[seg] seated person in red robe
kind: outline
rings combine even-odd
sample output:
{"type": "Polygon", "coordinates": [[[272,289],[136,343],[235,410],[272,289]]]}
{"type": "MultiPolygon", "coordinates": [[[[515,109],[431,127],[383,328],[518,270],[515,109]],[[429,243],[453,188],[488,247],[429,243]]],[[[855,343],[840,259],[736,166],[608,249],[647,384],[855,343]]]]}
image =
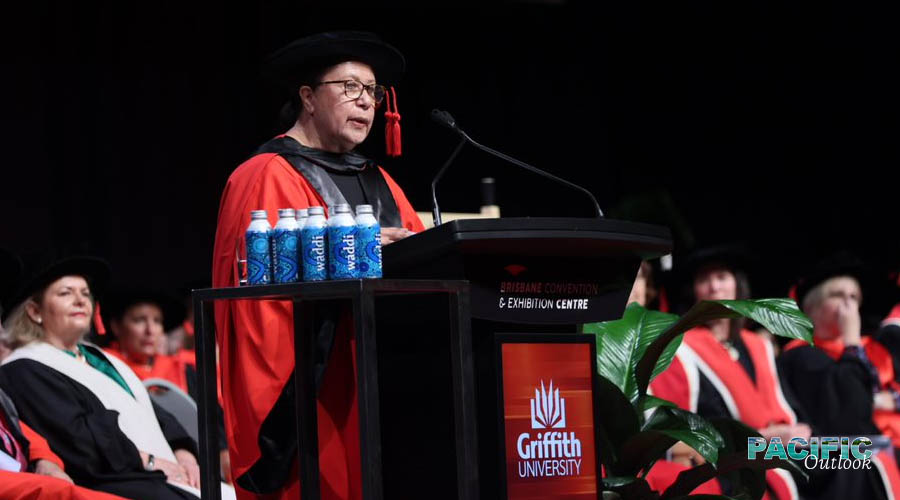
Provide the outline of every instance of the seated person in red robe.
{"type": "MultiPolygon", "coordinates": [[[[396,96],[391,92],[392,107],[384,84],[396,84],[405,69],[403,54],[369,32],[331,32],[299,39],[273,54],[265,64],[271,74],[289,90],[290,104],[286,109],[290,124],[286,132],[264,144],[229,176],[220,204],[213,263],[213,287],[234,287],[240,280],[235,274],[236,248],[245,248],[244,234],[250,222],[250,210],[266,210],[274,227],[279,208],[331,207],[338,204],[373,205],[382,230],[382,245],[425,229],[401,189],[378,163],[354,151],[376,124],[376,109],[381,105],[396,110],[396,96]]],[[[217,341],[219,345],[225,415],[234,477],[240,494],[270,494],[294,499],[298,496],[296,417],[293,399],[294,343],[292,304],[284,301],[220,301],[215,304],[217,341]]],[[[328,369],[320,369],[318,403],[319,448],[322,498],[359,498],[361,494],[358,411],[356,401],[356,366],[352,346],[352,332],[344,326],[347,316],[337,313],[324,322],[320,330],[321,359],[328,369]]],[[[389,153],[399,154],[399,114],[389,112],[389,153]]]]}
{"type": "Polygon", "coordinates": [[[123,360],[141,380],[156,378],[167,380],[173,383],[186,393],[194,395],[196,387],[196,369],[182,359],[159,351],[163,342],[166,329],[178,324],[182,316],[179,305],[175,300],[162,293],[149,290],[114,290],[106,294],[107,298],[103,302],[103,314],[115,339],[110,344],[105,351],[123,360]]]}
{"type": "MultiPolygon", "coordinates": [[[[107,293],[103,305],[103,314],[115,339],[104,350],[125,362],[141,380],[162,379],[173,383],[196,401],[197,397],[197,378],[196,367],[183,355],[167,355],[158,351],[165,345],[165,331],[180,323],[182,307],[176,300],[163,293],[147,289],[115,290],[107,293]]],[[[230,461],[223,426],[219,431],[220,462],[223,476],[230,484],[230,461]]]]}
{"type": "MultiPolygon", "coordinates": [[[[758,430],[766,439],[777,435],[786,442],[792,437],[810,437],[810,427],[800,422],[783,396],[774,362],[773,349],[766,339],[744,328],[741,320],[713,320],[706,325],[687,331],[673,364],[651,384],[651,390],[656,396],[673,401],[681,407],[708,418],[723,417],[736,419],[758,430]]],[[[719,246],[697,250],[686,258],[679,273],[692,292],[694,301],[747,299],[750,293],[745,270],[749,265],[749,257],[741,248],[734,246],[719,246]]],[[[785,470],[772,469],[766,475],[770,498],[784,499],[797,498],[797,485],[785,470]]],[[[673,448],[674,453],[690,452],[681,446],[673,448]]],[[[729,493],[728,484],[722,484],[725,494],[729,493]]]]}

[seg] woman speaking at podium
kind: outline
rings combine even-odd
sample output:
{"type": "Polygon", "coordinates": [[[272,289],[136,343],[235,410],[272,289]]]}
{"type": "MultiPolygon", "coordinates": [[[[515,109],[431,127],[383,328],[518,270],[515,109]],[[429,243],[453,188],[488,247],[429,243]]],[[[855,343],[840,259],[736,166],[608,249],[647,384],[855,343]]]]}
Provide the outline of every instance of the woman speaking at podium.
{"type": "MultiPolygon", "coordinates": [[[[425,229],[399,186],[376,163],[353,150],[369,136],[378,107],[386,105],[388,155],[400,155],[400,132],[395,93],[383,85],[397,83],[406,65],[401,53],[371,33],[346,31],[317,34],[295,41],[272,54],[265,63],[269,74],[292,91],[288,109],[295,121],[288,131],[264,144],[230,175],[221,199],[213,260],[213,287],[230,287],[239,281],[234,272],[237,248],[242,248],[251,210],[266,210],[274,227],[278,208],[330,207],[340,203],[373,205],[382,229],[383,245],[425,229]]],[[[293,380],[294,362],[292,304],[286,301],[220,301],[216,303],[216,327],[219,345],[226,426],[231,454],[232,472],[240,498],[253,498],[263,495],[297,498],[299,494],[293,380]]],[[[353,334],[347,323],[338,317],[331,348],[320,355],[327,360],[327,370],[318,378],[318,419],[322,498],[355,499],[361,496],[355,360],[351,344],[353,334]]]]}

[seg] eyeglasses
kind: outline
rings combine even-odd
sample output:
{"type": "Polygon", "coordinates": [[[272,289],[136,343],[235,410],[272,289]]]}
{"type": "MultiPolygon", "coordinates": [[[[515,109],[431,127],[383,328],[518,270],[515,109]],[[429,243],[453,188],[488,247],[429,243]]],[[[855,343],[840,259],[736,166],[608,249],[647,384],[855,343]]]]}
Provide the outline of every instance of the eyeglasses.
{"type": "Polygon", "coordinates": [[[370,84],[366,85],[356,80],[348,79],[349,80],[322,81],[316,85],[329,84],[343,84],[344,88],[344,92],[347,97],[354,100],[359,99],[362,95],[364,89],[369,95],[374,100],[376,104],[380,104],[383,100],[387,91],[384,86],[377,84],[370,84]]]}

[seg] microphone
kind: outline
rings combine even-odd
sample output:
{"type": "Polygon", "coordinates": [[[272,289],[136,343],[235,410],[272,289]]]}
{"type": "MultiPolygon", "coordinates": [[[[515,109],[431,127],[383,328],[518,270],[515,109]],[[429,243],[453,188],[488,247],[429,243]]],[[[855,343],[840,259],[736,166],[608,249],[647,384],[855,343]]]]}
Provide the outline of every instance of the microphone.
{"type": "Polygon", "coordinates": [[[459,132],[459,130],[456,124],[455,120],[448,112],[439,110],[437,109],[433,109],[431,115],[432,118],[435,122],[453,130],[459,132]]]}
{"type": "Polygon", "coordinates": [[[461,136],[460,141],[448,159],[438,172],[431,183],[434,223],[435,227],[442,223],[438,206],[435,186],[465,144],[469,143],[481,150],[527,170],[579,191],[586,195],[593,203],[597,218],[603,218],[604,215],[594,195],[584,188],[571,182],[561,178],[481,144],[472,139],[466,132],[459,128],[454,118],[447,112],[433,108],[431,115],[433,121],[452,130],[461,136]]]}

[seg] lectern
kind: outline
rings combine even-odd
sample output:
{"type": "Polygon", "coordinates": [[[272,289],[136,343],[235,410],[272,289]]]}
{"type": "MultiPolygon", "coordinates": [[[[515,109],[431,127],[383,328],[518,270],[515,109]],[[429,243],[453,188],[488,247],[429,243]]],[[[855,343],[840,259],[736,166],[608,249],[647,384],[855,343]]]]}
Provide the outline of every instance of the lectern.
{"type": "MultiPolygon", "coordinates": [[[[241,298],[293,298],[296,314],[314,315],[316,299],[346,300],[354,306],[360,391],[359,398],[364,499],[396,499],[597,498],[599,489],[595,410],[598,403],[593,393],[595,347],[591,336],[577,334],[579,324],[620,318],[642,259],[656,258],[672,250],[669,229],[650,225],[601,219],[547,218],[510,218],[489,220],[455,220],[383,248],[385,279],[195,291],[194,300],[199,323],[197,348],[203,399],[207,405],[215,402],[211,301],[241,298]]],[[[309,445],[315,437],[304,417],[315,416],[311,372],[297,369],[301,477],[305,499],[317,498],[317,460],[309,445]]],[[[215,476],[213,411],[201,410],[201,449],[205,499],[217,492],[206,486],[215,476]]],[[[303,317],[295,318],[296,346],[315,347],[303,317]]],[[[309,352],[298,352],[298,367],[313,357],[309,352]]]]}

